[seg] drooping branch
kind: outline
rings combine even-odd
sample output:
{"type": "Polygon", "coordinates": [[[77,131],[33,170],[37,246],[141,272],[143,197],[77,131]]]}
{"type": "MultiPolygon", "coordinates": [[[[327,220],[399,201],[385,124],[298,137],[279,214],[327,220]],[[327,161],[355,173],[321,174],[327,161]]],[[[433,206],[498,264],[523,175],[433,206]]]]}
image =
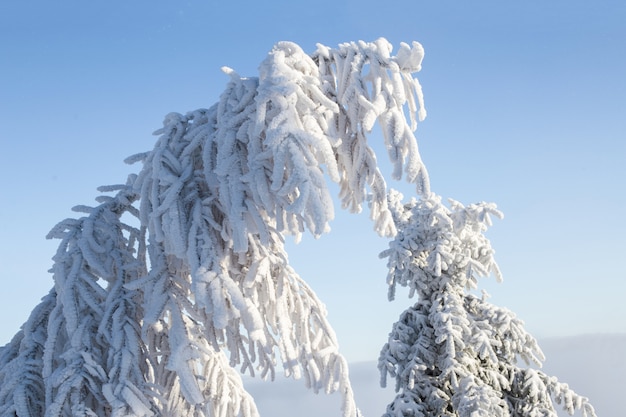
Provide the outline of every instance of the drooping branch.
{"type": "MultiPolygon", "coordinates": [[[[386,203],[386,186],[365,133],[372,129],[371,117],[378,118],[385,129],[397,121],[406,102],[414,114],[421,99],[419,87],[402,72],[418,70],[422,52],[418,45],[402,47],[401,59],[389,56],[390,46],[381,40],[375,44],[349,44],[321,59],[322,53],[309,58],[296,44],[280,42],[261,65],[259,79],[242,78],[228,69],[231,79],[219,102],[208,110],[168,115],[154,151],[143,156],[144,167],[134,186],[141,195],[141,219],[154,239],[150,252],[153,268],[143,290],[147,295],[155,288],[171,288],[168,298],[158,293],[144,298],[147,313],[155,306],[164,306],[143,323],[145,327],[165,322],[175,304],[164,301],[181,291],[176,300],[203,329],[214,348],[228,347],[231,365],[241,364],[247,371],[259,366],[263,375],[273,375],[277,351],[288,375],[300,376],[304,371],[311,387],[351,392],[344,376],[337,381],[325,379],[330,367],[345,362],[327,359],[337,355],[337,344],[321,303],[288,265],[283,242],[284,232],[299,236],[307,227],[315,236],[327,230],[334,211],[322,168],[326,169],[330,179],[342,183],[342,195],[359,206],[366,198],[366,187],[373,189],[372,205],[378,231],[394,233],[386,203]],[[349,68],[353,60],[372,66],[366,76],[364,68],[348,73],[333,68],[349,68]],[[380,110],[372,110],[371,100],[378,100],[380,110]],[[404,82],[391,83],[404,74],[404,82]],[[238,329],[246,331],[245,343],[238,329]]],[[[427,186],[427,177],[406,121],[390,130],[388,147],[400,172],[407,156],[407,171],[413,180],[420,177],[422,186],[427,186]]],[[[168,343],[188,342],[179,338],[168,343]]],[[[183,348],[172,344],[172,352],[183,348]]]]}
{"type": "Polygon", "coordinates": [[[48,337],[47,330],[48,318],[57,298],[53,289],[33,311],[28,320],[23,326],[21,331],[15,335],[11,342],[0,350],[0,415],[39,416],[45,415],[45,386],[42,374],[43,364],[44,345],[48,337]]]}

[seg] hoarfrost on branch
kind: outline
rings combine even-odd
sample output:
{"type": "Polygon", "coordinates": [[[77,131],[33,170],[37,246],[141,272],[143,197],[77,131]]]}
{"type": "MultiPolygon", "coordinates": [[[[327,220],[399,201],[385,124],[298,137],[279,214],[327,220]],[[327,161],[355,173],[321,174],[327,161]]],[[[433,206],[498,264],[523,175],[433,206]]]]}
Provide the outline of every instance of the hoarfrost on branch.
{"type": "Polygon", "coordinates": [[[261,64],[259,78],[246,78],[225,67],[230,80],[218,102],[208,109],[167,115],[154,150],[129,158],[127,162],[142,162],[144,167],[124,184],[101,189],[115,194],[100,196],[96,207],[77,207],[86,216],[61,222],[48,236],[61,241],[53,262],[54,286],[12,341],[0,351],[0,415],[41,416],[255,416],[259,414],[236,369],[273,380],[278,366],[289,376],[303,379],[311,390],[342,393],[344,417],[360,415],[354,401],[346,361],[340,353],[323,304],[289,264],[283,241],[287,233],[299,238],[307,228],[315,237],[329,230],[334,213],[326,178],[339,184],[341,205],[357,213],[368,201],[376,232],[391,237],[396,232],[387,203],[387,187],[367,138],[376,120],[383,130],[386,148],[394,166],[393,177],[404,176],[422,192],[428,192],[428,177],[419,155],[412,131],[425,115],[421,87],[411,74],[419,70],[424,51],[418,43],[401,45],[395,57],[387,40],[372,42],[345,43],[334,49],[319,45],[310,57],[293,43],[279,42],[261,64]]]}

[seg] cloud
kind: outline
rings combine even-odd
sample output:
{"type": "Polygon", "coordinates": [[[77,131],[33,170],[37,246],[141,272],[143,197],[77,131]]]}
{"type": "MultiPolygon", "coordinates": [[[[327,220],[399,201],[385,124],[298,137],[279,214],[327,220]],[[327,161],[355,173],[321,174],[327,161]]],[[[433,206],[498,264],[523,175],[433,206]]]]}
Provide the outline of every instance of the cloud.
{"type": "MultiPolygon", "coordinates": [[[[543,369],[547,374],[557,376],[561,381],[566,383],[579,394],[588,397],[594,406],[599,417],[620,417],[624,414],[618,410],[619,399],[626,389],[626,334],[597,334],[581,336],[547,339],[539,342],[544,352],[546,359],[543,369]]],[[[563,411],[558,416],[568,416],[563,411]]]]}
{"type": "MultiPolygon", "coordinates": [[[[600,334],[571,337],[546,339],[539,342],[546,356],[546,360],[543,370],[550,375],[557,376],[562,382],[566,382],[578,393],[589,398],[594,406],[599,417],[619,417],[615,406],[626,387],[624,376],[626,372],[626,334],[600,334]]],[[[246,379],[246,386],[254,397],[260,412],[261,416],[282,417],[290,416],[303,417],[340,416],[340,398],[338,394],[326,395],[322,393],[317,395],[307,389],[302,382],[278,377],[274,383],[246,379]]],[[[383,389],[379,384],[379,375],[375,361],[351,364],[351,376],[357,402],[365,417],[380,417],[384,412],[387,405],[394,397],[393,386],[383,389]]],[[[567,416],[566,412],[559,412],[559,416],[567,416]]],[[[393,385],[393,381],[388,382],[393,385]]]]}
{"type": "MultiPolygon", "coordinates": [[[[246,387],[253,396],[262,417],[268,416],[275,417],[289,416],[306,417],[333,416],[341,416],[341,399],[338,393],[328,395],[324,393],[314,394],[311,390],[307,390],[302,381],[296,381],[289,379],[282,379],[278,377],[273,383],[254,380],[246,380],[246,387]]],[[[382,415],[387,405],[394,397],[393,387],[381,388],[379,383],[380,379],[376,362],[363,362],[350,365],[351,378],[358,406],[366,417],[382,415]]]]}

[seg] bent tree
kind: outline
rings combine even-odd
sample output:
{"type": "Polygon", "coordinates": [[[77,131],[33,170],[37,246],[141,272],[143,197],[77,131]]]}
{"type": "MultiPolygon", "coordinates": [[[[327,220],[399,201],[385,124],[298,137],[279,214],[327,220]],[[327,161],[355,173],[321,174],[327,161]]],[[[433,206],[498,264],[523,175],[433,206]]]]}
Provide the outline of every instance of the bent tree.
{"type": "Polygon", "coordinates": [[[424,52],[419,43],[402,44],[394,56],[389,42],[381,39],[373,43],[346,43],[334,49],[320,45],[310,57],[293,43],[279,42],[261,65],[258,78],[244,78],[225,68],[231,79],[217,103],[210,108],[166,116],[154,149],[128,159],[143,166],[122,185],[103,187],[97,206],[75,208],[85,216],[60,222],[48,235],[61,240],[52,267],[54,286],[11,342],[0,351],[0,416],[257,416],[256,404],[243,387],[240,371],[272,380],[278,368],[316,391],[341,392],[343,416],[354,417],[360,414],[354,402],[346,361],[339,351],[323,305],[289,264],[283,241],[288,234],[298,237],[307,230],[316,236],[328,231],[334,208],[325,179],[339,183],[341,206],[357,213],[367,199],[376,232],[391,237],[397,232],[387,202],[387,187],[367,138],[376,121],[382,128],[386,148],[394,166],[393,176],[415,183],[419,192],[428,192],[428,178],[413,135],[417,122],[425,116],[420,85],[411,74],[419,70],[424,52]]]}

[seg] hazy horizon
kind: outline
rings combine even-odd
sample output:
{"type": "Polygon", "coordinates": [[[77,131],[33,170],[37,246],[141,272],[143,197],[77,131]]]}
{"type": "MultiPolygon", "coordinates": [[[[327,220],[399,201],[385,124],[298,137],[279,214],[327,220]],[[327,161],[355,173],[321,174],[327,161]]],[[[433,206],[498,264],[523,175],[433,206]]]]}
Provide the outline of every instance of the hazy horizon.
{"type": "MultiPolygon", "coordinates": [[[[615,408],[616,400],[626,387],[626,382],[623,378],[626,373],[626,333],[619,334],[600,334],[550,338],[539,340],[539,344],[547,358],[542,369],[548,375],[555,376],[562,382],[566,383],[579,394],[589,398],[599,417],[622,417],[621,411],[615,408]]],[[[302,382],[286,379],[277,373],[276,382],[266,382],[253,379],[246,379],[246,387],[255,398],[261,416],[283,417],[295,415],[299,417],[339,416],[340,399],[339,395],[314,394],[305,388],[302,382]]],[[[379,376],[375,361],[350,363],[352,383],[357,403],[365,417],[379,417],[384,413],[386,405],[394,399],[393,380],[388,380],[388,387],[384,389],[379,387],[379,376]]],[[[569,415],[557,406],[559,417],[565,417],[569,415]]],[[[579,411],[576,416],[582,415],[579,411]]]]}

